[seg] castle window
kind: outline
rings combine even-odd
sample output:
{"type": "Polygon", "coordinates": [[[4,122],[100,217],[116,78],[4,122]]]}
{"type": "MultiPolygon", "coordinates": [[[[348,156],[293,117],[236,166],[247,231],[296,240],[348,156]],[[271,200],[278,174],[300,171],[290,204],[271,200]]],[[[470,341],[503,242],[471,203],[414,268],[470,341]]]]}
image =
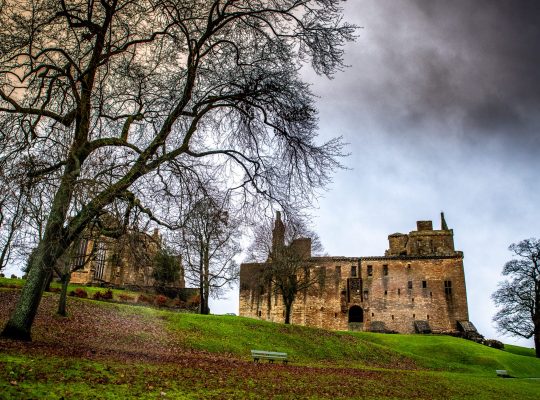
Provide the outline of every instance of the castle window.
{"type": "Polygon", "coordinates": [[[427,288],[427,281],[423,280],[425,281],[422,281],[422,288],[427,288]]]}
{"type": "Polygon", "coordinates": [[[400,295],[400,291],[399,287],[397,291],[398,295],[400,295]]]}
{"type": "Polygon", "coordinates": [[[434,296],[433,295],[432,291],[431,293],[430,291],[430,297],[434,296]]]}
{"type": "Polygon", "coordinates": [[[383,274],[384,276],[388,276],[388,265],[383,265],[383,274]]]}
{"type": "Polygon", "coordinates": [[[384,293],[385,297],[387,294],[387,290],[385,290],[384,293]]]}
{"type": "Polygon", "coordinates": [[[374,317],[374,313],[370,314],[373,316],[371,317],[374,317]]]}
{"type": "Polygon", "coordinates": [[[428,316],[430,315],[427,315],[427,319],[428,321],[430,317],[428,316]]]}
{"type": "Polygon", "coordinates": [[[413,319],[415,319],[415,314],[413,314],[413,319]]]}
{"type": "Polygon", "coordinates": [[[448,297],[449,296],[452,294],[452,282],[450,281],[444,281],[444,285],[445,293],[448,297]]]}
{"type": "Polygon", "coordinates": [[[408,289],[411,290],[412,290],[413,286],[413,282],[412,281],[408,281],[408,289]]]}
{"type": "Polygon", "coordinates": [[[363,293],[364,300],[367,300],[368,298],[368,292],[366,289],[363,293]]]}
{"type": "Polygon", "coordinates": [[[351,277],[356,277],[357,275],[357,267],[353,265],[352,267],[351,265],[351,277]]]}
{"type": "Polygon", "coordinates": [[[341,265],[340,267],[339,265],[335,267],[335,272],[338,277],[342,276],[341,275],[341,265]]]}
{"type": "Polygon", "coordinates": [[[391,315],[391,319],[394,320],[394,315],[391,315]]]}
{"type": "Polygon", "coordinates": [[[99,242],[97,246],[96,263],[95,273],[94,275],[95,279],[97,279],[102,280],[103,278],[105,266],[106,252],[105,243],[101,242],[99,242]]]}
{"type": "Polygon", "coordinates": [[[334,314],[334,318],[337,318],[338,314],[337,312],[335,313],[334,314]]]}
{"type": "Polygon", "coordinates": [[[411,301],[414,302],[414,298],[412,298],[411,301]]]}
{"type": "Polygon", "coordinates": [[[87,239],[81,239],[78,244],[77,247],[77,251],[74,257],[72,258],[71,267],[72,270],[80,269],[84,266],[86,258],[87,251],[88,241],[87,239]]]}
{"type": "Polygon", "coordinates": [[[262,316],[262,312],[260,309],[258,312],[258,316],[261,317],[262,316]]]}
{"type": "Polygon", "coordinates": [[[368,276],[372,276],[373,274],[373,269],[372,265],[368,265],[367,268],[367,272],[368,276]]]}

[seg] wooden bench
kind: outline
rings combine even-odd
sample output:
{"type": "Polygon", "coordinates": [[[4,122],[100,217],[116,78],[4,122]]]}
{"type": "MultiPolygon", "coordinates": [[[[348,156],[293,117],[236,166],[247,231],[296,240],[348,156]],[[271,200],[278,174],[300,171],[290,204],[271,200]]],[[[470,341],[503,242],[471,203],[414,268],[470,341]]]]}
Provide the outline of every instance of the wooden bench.
{"type": "Polygon", "coordinates": [[[507,371],[508,370],[496,370],[496,373],[498,377],[507,378],[511,377],[510,376],[507,371]]]}
{"type": "Polygon", "coordinates": [[[271,363],[275,362],[274,361],[274,360],[281,361],[285,364],[287,364],[288,360],[287,353],[277,352],[264,351],[258,350],[251,350],[251,354],[254,360],[254,362],[258,362],[260,360],[266,359],[271,363]]]}

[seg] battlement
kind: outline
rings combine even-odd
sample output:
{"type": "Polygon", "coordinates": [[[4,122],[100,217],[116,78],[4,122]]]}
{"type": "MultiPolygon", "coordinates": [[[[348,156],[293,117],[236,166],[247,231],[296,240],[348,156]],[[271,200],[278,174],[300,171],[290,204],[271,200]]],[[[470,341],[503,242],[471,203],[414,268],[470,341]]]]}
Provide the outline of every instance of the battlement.
{"type": "Polygon", "coordinates": [[[389,244],[389,248],[385,253],[386,256],[452,256],[456,255],[453,237],[453,230],[449,229],[444,218],[444,213],[441,213],[441,230],[434,230],[432,221],[417,221],[417,230],[409,232],[409,234],[395,233],[388,236],[389,244]]]}

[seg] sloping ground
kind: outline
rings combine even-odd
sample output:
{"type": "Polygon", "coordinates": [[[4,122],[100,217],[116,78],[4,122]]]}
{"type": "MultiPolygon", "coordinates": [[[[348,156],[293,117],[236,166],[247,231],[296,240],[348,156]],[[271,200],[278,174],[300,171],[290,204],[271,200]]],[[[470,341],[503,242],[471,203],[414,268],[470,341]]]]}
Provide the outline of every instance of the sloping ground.
{"type": "MultiPolygon", "coordinates": [[[[350,398],[457,399],[534,399],[540,397],[540,382],[533,380],[495,378],[494,369],[508,369],[515,376],[540,376],[540,360],[492,349],[459,339],[446,337],[339,333],[302,327],[268,323],[237,317],[182,314],[142,307],[137,307],[71,298],[68,304],[70,316],[66,319],[54,316],[58,296],[47,294],[42,301],[33,332],[34,342],[27,344],[0,339],[0,398],[12,399],[41,398],[92,398],[265,399],[346,399],[350,398]],[[294,362],[289,366],[265,364],[255,365],[249,358],[249,349],[287,351],[294,362]]],[[[0,324],[4,324],[18,295],[17,291],[0,290],[0,324]]]]}

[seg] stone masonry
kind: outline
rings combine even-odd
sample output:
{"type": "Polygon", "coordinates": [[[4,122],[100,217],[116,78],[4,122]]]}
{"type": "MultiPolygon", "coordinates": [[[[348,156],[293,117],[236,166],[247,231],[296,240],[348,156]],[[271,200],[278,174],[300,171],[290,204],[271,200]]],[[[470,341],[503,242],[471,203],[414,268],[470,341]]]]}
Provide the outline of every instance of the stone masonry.
{"type": "MultiPolygon", "coordinates": [[[[417,230],[405,234],[397,233],[389,235],[389,247],[384,256],[364,257],[312,257],[310,249],[311,243],[309,239],[294,240],[289,246],[299,248],[305,256],[305,261],[319,278],[317,283],[298,295],[293,307],[291,323],[335,330],[351,330],[407,333],[454,332],[469,319],[463,265],[463,253],[454,249],[453,232],[447,225],[441,212],[441,229],[434,230],[431,221],[417,221],[417,230]]],[[[280,295],[260,281],[261,271],[271,263],[271,256],[266,263],[246,263],[241,265],[240,280],[240,315],[283,323],[284,309],[280,295]]],[[[278,213],[274,230],[273,248],[282,245],[284,226],[278,213]]]]}

